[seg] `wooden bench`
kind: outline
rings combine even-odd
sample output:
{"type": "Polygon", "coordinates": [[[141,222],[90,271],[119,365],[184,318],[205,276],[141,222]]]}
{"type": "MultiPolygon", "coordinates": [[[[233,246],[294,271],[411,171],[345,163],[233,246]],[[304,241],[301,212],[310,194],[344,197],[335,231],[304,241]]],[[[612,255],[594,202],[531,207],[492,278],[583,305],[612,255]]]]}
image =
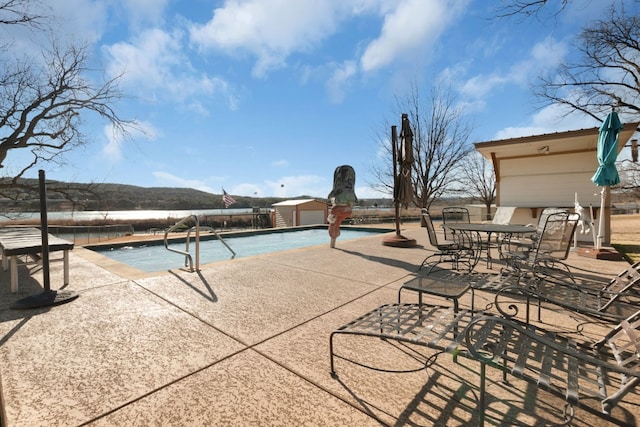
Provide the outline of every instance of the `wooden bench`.
{"type": "MultiPolygon", "coordinates": [[[[24,255],[38,258],[42,252],[42,237],[41,230],[36,228],[16,227],[10,228],[0,228],[0,247],[2,250],[2,266],[4,271],[10,268],[10,274],[11,292],[15,293],[18,292],[18,283],[17,256],[24,255]]],[[[59,251],[63,251],[64,275],[64,285],[69,285],[69,259],[68,252],[73,249],[74,243],[56,237],[48,234],[48,244],[49,252],[59,251]]]]}
{"type": "Polygon", "coordinates": [[[481,362],[478,409],[481,426],[485,421],[485,398],[486,367],[490,366],[502,370],[505,383],[507,374],[513,375],[563,398],[566,403],[563,413],[566,423],[570,423],[574,415],[574,407],[589,398],[596,398],[601,404],[601,414],[606,417],[620,400],[640,382],[640,311],[624,320],[598,342],[580,342],[570,336],[537,328],[519,321],[488,313],[473,313],[468,310],[455,311],[451,308],[421,304],[387,304],[370,311],[331,333],[329,342],[331,376],[336,377],[334,358],[344,359],[368,368],[375,369],[335,353],[335,337],[346,335],[374,337],[419,345],[459,357],[464,357],[481,362]]]}

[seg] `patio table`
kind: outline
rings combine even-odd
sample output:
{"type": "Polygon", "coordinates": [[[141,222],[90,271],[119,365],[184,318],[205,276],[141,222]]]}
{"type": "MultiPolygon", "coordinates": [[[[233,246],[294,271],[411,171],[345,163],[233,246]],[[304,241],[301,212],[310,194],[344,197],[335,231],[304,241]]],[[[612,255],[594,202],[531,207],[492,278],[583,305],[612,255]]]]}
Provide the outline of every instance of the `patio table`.
{"type": "Polygon", "coordinates": [[[408,290],[418,292],[418,304],[423,305],[422,293],[452,300],[454,307],[454,312],[459,312],[459,298],[463,296],[467,291],[471,290],[471,311],[473,314],[474,308],[474,289],[471,287],[472,281],[463,279],[457,274],[451,276],[427,275],[419,275],[401,285],[398,294],[398,303],[401,303],[401,294],[403,290],[408,290]]]}
{"type": "MultiPolygon", "coordinates": [[[[514,224],[473,223],[451,223],[444,226],[455,232],[470,233],[486,233],[487,237],[486,246],[487,268],[492,269],[491,240],[492,234],[503,235],[505,239],[515,235],[520,235],[536,233],[536,227],[526,225],[514,224]]],[[[470,240],[473,241],[483,242],[483,239],[479,238],[470,240]]],[[[478,248],[481,254],[482,248],[483,247],[478,248]]]]}
{"type": "MultiPolygon", "coordinates": [[[[0,247],[2,251],[2,267],[5,272],[10,266],[10,284],[12,293],[18,292],[18,283],[17,256],[22,255],[27,255],[35,257],[42,253],[42,237],[41,230],[37,228],[25,227],[6,228],[2,227],[0,230],[0,247]]],[[[64,285],[68,285],[69,281],[69,257],[68,252],[73,249],[74,243],[59,238],[48,234],[48,248],[50,252],[57,251],[63,251],[64,275],[64,285]]]]}

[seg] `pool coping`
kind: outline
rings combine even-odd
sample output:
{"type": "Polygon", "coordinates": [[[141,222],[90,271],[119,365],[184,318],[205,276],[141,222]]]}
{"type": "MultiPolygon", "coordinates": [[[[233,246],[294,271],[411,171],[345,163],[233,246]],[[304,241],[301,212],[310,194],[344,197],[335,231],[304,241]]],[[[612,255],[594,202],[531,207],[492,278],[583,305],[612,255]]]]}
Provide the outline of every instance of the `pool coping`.
{"type": "MultiPolygon", "coordinates": [[[[164,244],[164,236],[156,235],[133,235],[126,238],[119,238],[117,242],[109,241],[77,246],[74,250],[77,254],[108,271],[125,279],[133,280],[160,276],[172,272],[193,272],[187,267],[178,267],[150,272],[138,269],[128,264],[119,261],[101,253],[110,249],[116,249],[138,244],[159,246],[164,244]]],[[[287,227],[253,230],[218,232],[223,237],[244,237],[259,234],[268,234],[290,232],[312,229],[328,229],[328,225],[312,225],[308,226],[287,227]]],[[[298,248],[285,249],[273,252],[201,263],[199,267],[200,270],[224,263],[232,262],[242,259],[258,258],[316,247],[323,244],[319,244],[298,248]]],[[[395,229],[383,227],[351,226],[341,226],[342,230],[364,231],[375,232],[375,235],[363,236],[356,239],[372,238],[383,234],[395,231],[395,229]]],[[[174,236],[166,240],[170,243],[185,243],[187,238],[187,232],[181,232],[179,236],[174,236]]],[[[200,235],[200,241],[219,240],[215,234],[200,235]]]]}

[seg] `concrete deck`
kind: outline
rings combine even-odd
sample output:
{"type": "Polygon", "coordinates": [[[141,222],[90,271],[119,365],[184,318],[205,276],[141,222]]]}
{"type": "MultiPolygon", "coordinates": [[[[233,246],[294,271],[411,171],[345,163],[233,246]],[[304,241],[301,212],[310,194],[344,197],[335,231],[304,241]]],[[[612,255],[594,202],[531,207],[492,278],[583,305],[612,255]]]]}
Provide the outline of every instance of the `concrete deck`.
{"type": "MultiPolygon", "coordinates": [[[[9,307],[17,300],[42,292],[41,266],[20,265],[20,293],[9,293],[9,272],[0,272],[0,392],[3,423],[8,426],[137,425],[280,425],[285,426],[472,425],[477,422],[479,364],[465,360],[455,365],[447,354],[439,356],[434,366],[411,373],[381,373],[339,360],[336,367],[340,379],[329,376],[328,334],[338,327],[380,304],[396,301],[399,285],[410,279],[431,249],[424,229],[411,225],[402,233],[419,241],[416,248],[397,248],[381,245],[381,235],[337,243],[335,250],[324,246],[215,263],[193,273],[177,270],[151,276],[122,267],[80,247],[71,251],[69,289],[80,293],[77,299],[67,304],[37,310],[13,310],[9,307]]],[[[505,385],[496,371],[489,369],[487,425],[539,425],[560,420],[563,401],[516,379],[505,385]]],[[[421,367],[409,353],[389,343],[341,336],[337,343],[345,353],[375,366],[414,369],[421,367]]],[[[575,426],[636,425],[640,419],[640,390],[628,395],[613,413],[614,422],[606,421],[584,409],[576,409],[575,426]]],[[[550,306],[545,312],[546,327],[575,331],[578,324],[584,325],[583,333],[596,336],[612,326],[550,306]]],[[[594,260],[571,254],[570,261],[577,274],[608,278],[625,269],[627,262],[594,260]]],[[[52,289],[61,289],[62,264],[51,264],[52,289]]],[[[476,308],[491,300],[491,294],[476,293],[476,308]]],[[[587,404],[598,410],[598,401],[587,404]]],[[[407,292],[403,300],[415,298],[407,292]]]]}

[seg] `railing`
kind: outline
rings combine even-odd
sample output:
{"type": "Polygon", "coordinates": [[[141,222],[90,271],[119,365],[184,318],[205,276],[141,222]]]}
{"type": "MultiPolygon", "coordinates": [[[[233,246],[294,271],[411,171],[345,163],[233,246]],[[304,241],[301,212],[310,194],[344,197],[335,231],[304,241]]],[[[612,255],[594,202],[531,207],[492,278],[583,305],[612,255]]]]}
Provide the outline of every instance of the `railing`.
{"type": "Polygon", "coordinates": [[[66,240],[71,240],[77,245],[94,243],[130,235],[134,235],[134,230],[132,225],[128,224],[115,224],[111,225],[101,225],[97,226],[77,225],[70,226],[52,225],[48,225],[48,233],[66,240]]]}
{"type": "Polygon", "coordinates": [[[200,252],[199,248],[200,236],[200,230],[205,229],[214,233],[219,241],[221,241],[233,255],[232,259],[236,254],[231,248],[213,228],[206,226],[200,228],[198,216],[192,215],[184,218],[165,231],[164,236],[164,244],[166,249],[173,252],[178,253],[185,256],[185,267],[188,266],[191,272],[195,271],[199,271],[199,258],[200,252]],[[185,223],[192,219],[193,219],[196,225],[190,228],[187,233],[185,245],[185,252],[168,246],[168,234],[174,231],[185,224],[185,223]],[[189,250],[191,235],[191,231],[195,229],[195,254],[196,260],[195,262],[196,266],[194,271],[193,259],[189,250]]]}

